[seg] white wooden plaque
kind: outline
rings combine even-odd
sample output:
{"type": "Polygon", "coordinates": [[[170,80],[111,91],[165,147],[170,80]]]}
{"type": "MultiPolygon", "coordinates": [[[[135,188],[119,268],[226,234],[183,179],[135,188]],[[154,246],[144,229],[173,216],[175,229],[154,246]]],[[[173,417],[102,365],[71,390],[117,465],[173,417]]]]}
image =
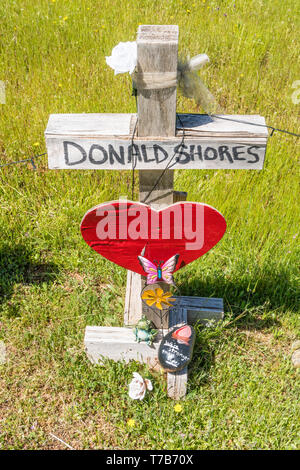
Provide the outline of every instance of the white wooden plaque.
{"type": "Polygon", "coordinates": [[[215,118],[206,115],[196,114],[183,114],[179,115],[185,130],[184,140],[182,140],[182,129],[177,119],[177,129],[175,137],[135,137],[132,144],[132,129],[136,116],[132,114],[55,114],[50,116],[45,135],[50,169],[95,169],[130,170],[135,162],[135,169],[141,170],[152,169],[162,170],[170,163],[169,169],[262,169],[263,165],[268,135],[264,118],[260,116],[226,115],[215,118]]]}

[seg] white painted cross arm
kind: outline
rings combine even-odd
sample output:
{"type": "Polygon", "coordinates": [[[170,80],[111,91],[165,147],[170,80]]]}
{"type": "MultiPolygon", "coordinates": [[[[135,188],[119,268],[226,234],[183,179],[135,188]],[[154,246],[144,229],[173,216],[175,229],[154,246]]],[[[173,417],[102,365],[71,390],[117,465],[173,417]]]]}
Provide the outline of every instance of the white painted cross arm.
{"type": "Polygon", "coordinates": [[[156,169],[163,170],[171,160],[171,169],[262,169],[263,165],[268,135],[267,129],[261,126],[265,125],[265,119],[258,115],[219,115],[220,119],[201,114],[181,114],[177,124],[177,130],[175,137],[136,137],[132,146],[132,132],[136,119],[136,114],[54,114],[50,116],[45,134],[48,156],[49,169],[96,169],[127,170],[132,168],[132,158],[133,152],[137,155],[136,170],[156,169]],[[182,129],[180,121],[184,127],[185,131],[184,141],[182,146],[182,129]],[[232,121],[221,119],[222,117],[236,120],[232,121]],[[255,125],[243,123],[250,121],[255,125]]]}

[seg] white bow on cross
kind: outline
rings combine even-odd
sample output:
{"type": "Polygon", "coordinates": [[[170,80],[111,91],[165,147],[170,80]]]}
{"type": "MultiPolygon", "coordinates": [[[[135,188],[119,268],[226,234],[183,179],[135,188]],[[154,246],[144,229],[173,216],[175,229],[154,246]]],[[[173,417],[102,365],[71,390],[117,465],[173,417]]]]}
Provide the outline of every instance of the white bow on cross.
{"type": "Polygon", "coordinates": [[[115,72],[115,74],[129,72],[132,76],[134,88],[139,89],[160,89],[172,87],[178,85],[180,91],[182,95],[188,98],[194,99],[197,104],[202,106],[205,112],[209,114],[216,113],[219,107],[214,97],[204,84],[196,72],[209,62],[209,57],[205,54],[200,54],[189,59],[180,59],[178,62],[177,72],[173,73],[145,73],[136,71],[137,59],[137,45],[135,41],[133,42],[121,42],[113,48],[111,56],[106,57],[106,62],[115,72]]]}

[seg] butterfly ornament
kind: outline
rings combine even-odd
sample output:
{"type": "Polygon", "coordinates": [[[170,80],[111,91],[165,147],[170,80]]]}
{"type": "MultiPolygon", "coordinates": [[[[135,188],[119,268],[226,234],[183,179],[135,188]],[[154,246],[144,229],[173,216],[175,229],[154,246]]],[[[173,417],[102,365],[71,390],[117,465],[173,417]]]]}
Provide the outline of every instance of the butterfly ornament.
{"type": "MultiPolygon", "coordinates": [[[[179,260],[179,254],[175,254],[166,261],[161,260],[159,261],[155,260],[151,261],[145,257],[141,255],[138,256],[138,259],[147,276],[146,279],[146,283],[141,292],[141,300],[159,317],[162,325],[163,318],[168,312],[170,307],[174,307],[175,306],[171,303],[176,301],[170,292],[166,292],[160,287],[153,290],[147,286],[152,286],[158,283],[165,283],[173,286],[177,289],[176,285],[173,278],[173,273],[179,260]]],[[[145,253],[145,246],[141,253],[145,253]]]]}
{"type": "Polygon", "coordinates": [[[170,258],[166,262],[153,260],[153,262],[142,256],[138,256],[139,261],[142,267],[147,275],[147,282],[146,280],[147,285],[156,283],[162,281],[175,286],[173,277],[173,273],[176,267],[178,260],[179,256],[180,255],[176,254],[170,258]]]}

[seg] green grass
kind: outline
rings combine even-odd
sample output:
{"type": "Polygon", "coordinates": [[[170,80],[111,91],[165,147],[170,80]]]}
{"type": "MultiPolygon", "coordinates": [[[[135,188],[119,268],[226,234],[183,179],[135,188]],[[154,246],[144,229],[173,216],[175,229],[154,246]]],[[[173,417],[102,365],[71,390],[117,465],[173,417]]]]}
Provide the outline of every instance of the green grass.
{"type": "MultiPolygon", "coordinates": [[[[64,448],[50,436],[52,432],[76,448],[167,449],[296,449],[299,445],[299,376],[290,363],[290,345],[299,335],[298,271],[299,243],[297,138],[275,133],[269,141],[264,171],[179,171],[175,173],[175,189],[188,191],[188,200],[205,202],[217,208],[226,218],[229,230],[216,248],[175,275],[183,294],[225,297],[226,316],[223,325],[215,328],[198,328],[194,358],[190,368],[189,388],[180,413],[173,411],[174,402],[166,397],[164,376],[135,363],[129,365],[107,362],[106,367],[92,366],[82,350],[85,325],[121,325],[127,272],[93,253],[80,237],[79,224],[84,213],[96,204],[131,193],[131,172],[75,171],[48,171],[45,156],[37,161],[38,170],[34,172],[29,164],[0,169],[1,238],[0,247],[0,338],[7,346],[7,362],[0,366],[0,445],[2,449],[41,449],[64,448]],[[135,370],[152,376],[154,390],[141,404],[129,400],[127,386],[135,370]],[[136,421],[131,430],[126,424],[130,417],[136,421]]],[[[129,76],[117,76],[106,66],[105,57],[119,41],[134,40],[138,24],[178,24],[180,29],[180,51],[192,55],[206,51],[212,61],[200,75],[228,114],[262,114],[269,124],[297,132],[299,106],[292,104],[293,82],[300,79],[298,60],[299,14],[294,0],[206,1],[179,1],[45,0],[7,0],[0,5],[0,79],[6,82],[6,105],[0,105],[0,163],[21,159],[46,150],[43,134],[50,113],[106,112],[135,112],[129,76]]],[[[178,112],[200,112],[192,101],[178,96],[178,112]]]]}

